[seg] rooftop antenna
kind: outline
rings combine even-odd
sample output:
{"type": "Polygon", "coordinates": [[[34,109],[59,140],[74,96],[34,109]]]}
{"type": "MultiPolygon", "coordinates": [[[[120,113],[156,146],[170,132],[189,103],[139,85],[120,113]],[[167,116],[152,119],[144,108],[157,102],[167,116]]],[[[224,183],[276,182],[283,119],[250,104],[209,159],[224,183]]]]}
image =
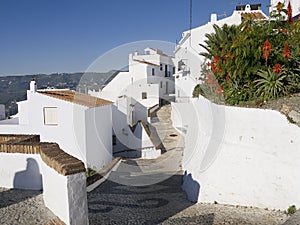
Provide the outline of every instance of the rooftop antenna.
{"type": "Polygon", "coordinates": [[[191,47],[192,39],[192,14],[193,6],[192,2],[193,4],[192,0],[190,0],[190,38],[189,39],[190,45],[191,47]]]}
{"type": "Polygon", "coordinates": [[[243,5],[243,2],[241,1],[236,0],[235,2],[232,2],[229,4],[233,5],[233,4],[237,6],[243,5]]]}
{"type": "Polygon", "coordinates": [[[190,0],[190,33],[191,35],[192,25],[192,0],[190,0]]]}

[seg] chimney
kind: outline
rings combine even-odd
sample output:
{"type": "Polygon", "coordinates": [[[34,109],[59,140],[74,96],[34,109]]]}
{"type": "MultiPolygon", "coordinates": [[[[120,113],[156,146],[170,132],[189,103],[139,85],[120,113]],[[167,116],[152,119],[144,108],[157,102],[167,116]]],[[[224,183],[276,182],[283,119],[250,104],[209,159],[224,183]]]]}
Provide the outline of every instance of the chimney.
{"type": "Polygon", "coordinates": [[[35,80],[32,80],[30,83],[30,91],[31,93],[35,93],[37,90],[37,86],[35,80]]]}
{"type": "Polygon", "coordinates": [[[217,22],[217,14],[211,14],[211,23],[213,23],[213,24],[217,22]]]}

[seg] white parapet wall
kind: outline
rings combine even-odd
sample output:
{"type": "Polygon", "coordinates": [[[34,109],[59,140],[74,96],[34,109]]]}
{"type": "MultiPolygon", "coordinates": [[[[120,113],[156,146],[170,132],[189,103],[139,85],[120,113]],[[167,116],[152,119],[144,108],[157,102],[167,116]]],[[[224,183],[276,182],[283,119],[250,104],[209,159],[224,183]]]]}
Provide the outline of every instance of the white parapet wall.
{"type": "Polygon", "coordinates": [[[243,108],[219,105],[214,104],[202,97],[198,99],[193,99],[188,103],[172,103],[172,117],[174,126],[180,131],[186,130],[183,166],[185,173],[183,188],[187,193],[189,199],[196,202],[212,202],[217,201],[218,203],[259,207],[273,209],[287,209],[291,204],[300,207],[300,128],[288,121],[284,115],[277,111],[252,108],[243,108]]]}
{"type": "Polygon", "coordinates": [[[11,188],[34,190],[43,190],[43,195],[45,206],[47,207],[66,224],[77,225],[88,225],[88,213],[85,170],[84,165],[81,161],[67,154],[60,149],[56,143],[45,143],[35,142],[40,138],[36,135],[0,135],[0,187],[11,188]]]}
{"type": "Polygon", "coordinates": [[[81,173],[65,176],[62,175],[53,169],[44,164],[43,167],[43,182],[44,186],[43,193],[45,205],[66,224],[72,224],[76,225],[87,224],[88,218],[87,202],[86,183],[85,179],[86,179],[85,173],[81,173]]]}

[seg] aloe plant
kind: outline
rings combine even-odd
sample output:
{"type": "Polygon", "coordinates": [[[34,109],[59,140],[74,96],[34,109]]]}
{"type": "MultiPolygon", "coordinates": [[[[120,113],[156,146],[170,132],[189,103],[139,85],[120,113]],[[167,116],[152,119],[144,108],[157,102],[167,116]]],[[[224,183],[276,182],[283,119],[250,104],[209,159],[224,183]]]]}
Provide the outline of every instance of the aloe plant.
{"type": "Polygon", "coordinates": [[[257,88],[256,92],[257,96],[262,97],[263,100],[270,100],[278,97],[282,95],[286,94],[286,90],[284,80],[287,76],[282,73],[278,73],[280,74],[275,73],[270,67],[266,70],[268,71],[259,70],[257,74],[260,78],[255,81],[255,87],[257,88]]]}

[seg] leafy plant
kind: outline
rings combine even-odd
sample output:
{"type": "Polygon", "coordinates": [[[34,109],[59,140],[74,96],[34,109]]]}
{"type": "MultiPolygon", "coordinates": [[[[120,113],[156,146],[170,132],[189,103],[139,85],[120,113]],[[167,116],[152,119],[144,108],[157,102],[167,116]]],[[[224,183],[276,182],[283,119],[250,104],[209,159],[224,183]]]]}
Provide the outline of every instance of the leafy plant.
{"type": "MultiPolygon", "coordinates": [[[[242,104],[246,102],[259,102],[276,98],[280,96],[300,92],[300,21],[294,21],[291,17],[291,6],[288,11],[282,3],[278,3],[277,7],[271,14],[271,20],[256,21],[248,16],[239,26],[233,25],[231,26],[225,25],[221,27],[214,25],[214,33],[206,34],[206,39],[205,44],[200,45],[207,51],[199,53],[209,61],[202,68],[202,74],[212,73],[211,77],[215,79],[213,82],[218,84],[223,90],[225,102],[231,104],[242,104]]],[[[207,85],[210,85],[206,78],[204,85],[200,85],[203,93],[207,93],[207,85]]],[[[199,87],[196,87],[195,93],[199,93],[199,87]]],[[[212,90],[211,85],[208,90],[212,90]]]]}
{"type": "Polygon", "coordinates": [[[290,205],[292,206],[289,206],[287,210],[287,214],[290,215],[294,214],[297,210],[295,205],[290,205]]]}
{"type": "Polygon", "coordinates": [[[88,167],[86,170],[86,177],[90,177],[96,174],[97,174],[97,172],[95,168],[91,169],[93,168],[88,167]]]}
{"type": "Polygon", "coordinates": [[[276,73],[270,68],[269,67],[267,71],[260,70],[257,74],[260,78],[255,81],[256,85],[254,86],[257,88],[256,92],[257,96],[262,97],[264,101],[265,100],[270,100],[278,97],[286,93],[286,90],[284,84],[284,80],[286,77],[285,75],[276,73]]]}

